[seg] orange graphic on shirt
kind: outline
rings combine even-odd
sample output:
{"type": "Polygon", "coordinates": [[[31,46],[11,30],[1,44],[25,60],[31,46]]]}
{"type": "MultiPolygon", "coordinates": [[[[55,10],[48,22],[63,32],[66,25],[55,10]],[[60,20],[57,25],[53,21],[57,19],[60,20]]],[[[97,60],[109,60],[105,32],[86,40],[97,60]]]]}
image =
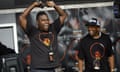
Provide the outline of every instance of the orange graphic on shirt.
{"type": "Polygon", "coordinates": [[[95,53],[95,57],[98,59],[102,58],[101,57],[101,55],[99,51],[96,51],[95,53]]]}
{"type": "Polygon", "coordinates": [[[48,38],[44,38],[43,43],[47,46],[51,45],[50,44],[50,39],[48,38]]]}

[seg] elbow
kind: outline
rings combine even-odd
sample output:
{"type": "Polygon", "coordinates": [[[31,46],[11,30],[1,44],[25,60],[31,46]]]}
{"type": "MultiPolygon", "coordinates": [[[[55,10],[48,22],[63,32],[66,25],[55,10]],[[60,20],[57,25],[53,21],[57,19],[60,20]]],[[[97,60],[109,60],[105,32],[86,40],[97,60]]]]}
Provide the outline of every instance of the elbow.
{"type": "Polygon", "coordinates": [[[19,21],[20,20],[23,18],[21,14],[19,17],[19,21]]]}
{"type": "Polygon", "coordinates": [[[67,16],[67,13],[64,13],[63,17],[64,15],[64,18],[67,18],[68,14],[67,16]]]}
{"type": "Polygon", "coordinates": [[[21,20],[23,19],[26,18],[26,15],[22,14],[19,16],[20,21],[21,20]]]}
{"type": "Polygon", "coordinates": [[[24,17],[22,14],[19,16],[19,20],[22,20],[24,17]]]}

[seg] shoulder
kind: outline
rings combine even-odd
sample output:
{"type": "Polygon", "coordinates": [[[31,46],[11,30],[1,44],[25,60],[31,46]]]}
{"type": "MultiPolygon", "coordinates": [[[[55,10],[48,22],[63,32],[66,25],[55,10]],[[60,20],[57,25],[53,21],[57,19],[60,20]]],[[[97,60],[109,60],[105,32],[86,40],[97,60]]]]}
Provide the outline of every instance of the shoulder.
{"type": "Polygon", "coordinates": [[[103,37],[105,37],[109,38],[111,36],[109,34],[101,33],[103,37]]]}
{"type": "Polygon", "coordinates": [[[101,36],[103,40],[112,41],[110,35],[108,34],[102,33],[102,36],[101,36]]]}
{"type": "Polygon", "coordinates": [[[89,39],[90,39],[90,35],[88,34],[86,35],[84,35],[81,39],[81,41],[85,41],[89,39]]]}

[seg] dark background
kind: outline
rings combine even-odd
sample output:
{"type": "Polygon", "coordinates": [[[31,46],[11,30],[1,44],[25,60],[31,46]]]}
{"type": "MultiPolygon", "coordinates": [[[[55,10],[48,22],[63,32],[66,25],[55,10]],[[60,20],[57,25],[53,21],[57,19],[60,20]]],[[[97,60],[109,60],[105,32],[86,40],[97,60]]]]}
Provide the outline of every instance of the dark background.
{"type": "MultiPolygon", "coordinates": [[[[33,2],[37,0],[0,0],[1,5],[0,3],[0,9],[8,9],[19,8],[23,8],[27,6],[33,2]]],[[[75,4],[88,3],[101,2],[109,2],[114,0],[74,0],[76,1],[70,0],[54,0],[57,4],[61,5],[68,4],[75,4]]],[[[47,0],[40,0],[45,2],[47,0]]]]}

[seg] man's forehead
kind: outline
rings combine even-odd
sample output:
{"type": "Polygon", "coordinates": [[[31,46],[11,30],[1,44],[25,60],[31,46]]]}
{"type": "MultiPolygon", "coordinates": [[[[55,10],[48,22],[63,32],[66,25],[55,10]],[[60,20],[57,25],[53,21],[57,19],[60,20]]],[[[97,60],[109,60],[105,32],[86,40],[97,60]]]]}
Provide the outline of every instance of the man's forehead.
{"type": "Polygon", "coordinates": [[[42,15],[38,17],[40,18],[38,19],[49,19],[47,15],[42,15]]]}
{"type": "Polygon", "coordinates": [[[86,26],[89,28],[101,28],[98,26],[86,26]]]}

